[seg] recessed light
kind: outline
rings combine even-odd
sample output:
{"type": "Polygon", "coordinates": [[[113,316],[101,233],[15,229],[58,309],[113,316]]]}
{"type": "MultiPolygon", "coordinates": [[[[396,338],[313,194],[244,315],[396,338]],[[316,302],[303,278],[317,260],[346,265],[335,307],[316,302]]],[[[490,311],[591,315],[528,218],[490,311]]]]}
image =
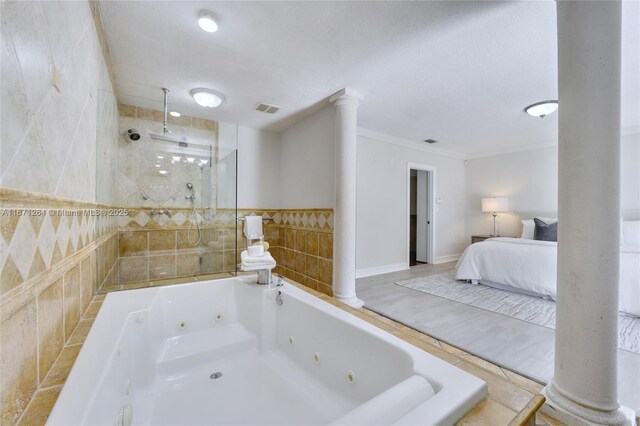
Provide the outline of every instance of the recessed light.
{"type": "Polygon", "coordinates": [[[168,172],[165,170],[160,170],[157,172],[161,175],[166,175],[168,172]]]}
{"type": "Polygon", "coordinates": [[[218,107],[225,99],[224,95],[217,91],[210,89],[202,88],[191,89],[190,94],[198,104],[204,107],[213,108],[218,107]]]}
{"type": "Polygon", "coordinates": [[[528,114],[535,117],[543,118],[548,115],[556,111],[558,107],[558,100],[548,100],[536,103],[535,103],[524,108],[524,111],[528,114]]]}
{"type": "Polygon", "coordinates": [[[216,20],[216,16],[211,11],[205,10],[201,10],[199,13],[198,24],[204,31],[212,33],[218,31],[218,26],[216,20]]]}
{"type": "Polygon", "coordinates": [[[169,114],[174,117],[180,117],[181,115],[181,113],[175,111],[171,111],[169,114]]]}

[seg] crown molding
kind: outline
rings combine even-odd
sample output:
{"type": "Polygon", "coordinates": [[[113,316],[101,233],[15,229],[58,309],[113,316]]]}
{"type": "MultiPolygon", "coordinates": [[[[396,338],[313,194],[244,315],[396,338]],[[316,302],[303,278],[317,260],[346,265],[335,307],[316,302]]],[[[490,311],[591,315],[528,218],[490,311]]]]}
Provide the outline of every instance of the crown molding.
{"type": "Polygon", "coordinates": [[[360,136],[391,144],[402,147],[435,154],[463,160],[467,157],[462,153],[444,149],[434,148],[430,146],[425,146],[425,142],[418,142],[393,136],[383,133],[360,127],[358,127],[357,132],[358,136],[360,136]]]}
{"type": "Polygon", "coordinates": [[[549,148],[557,146],[557,141],[552,141],[544,143],[538,143],[521,145],[509,147],[505,147],[471,153],[466,155],[466,159],[477,159],[482,158],[502,155],[512,153],[535,150],[549,148]]]}
{"type": "MultiPolygon", "coordinates": [[[[496,156],[505,154],[557,147],[557,140],[499,148],[469,153],[463,153],[455,151],[425,146],[424,143],[393,136],[361,127],[358,127],[357,132],[358,136],[365,137],[410,149],[441,155],[453,158],[467,160],[496,156]]],[[[640,126],[630,126],[621,129],[621,136],[625,136],[640,133],[640,126]]]]}

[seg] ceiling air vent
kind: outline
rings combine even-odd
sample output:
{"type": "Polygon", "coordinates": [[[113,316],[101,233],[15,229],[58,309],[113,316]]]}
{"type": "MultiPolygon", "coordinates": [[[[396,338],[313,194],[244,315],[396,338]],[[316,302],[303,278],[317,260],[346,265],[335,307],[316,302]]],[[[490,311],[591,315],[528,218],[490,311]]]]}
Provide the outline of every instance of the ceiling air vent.
{"type": "Polygon", "coordinates": [[[263,103],[258,103],[253,107],[258,111],[273,114],[279,111],[280,107],[274,105],[263,103]]]}
{"type": "Polygon", "coordinates": [[[438,143],[437,142],[437,140],[431,139],[427,139],[423,141],[430,144],[438,143]]]}

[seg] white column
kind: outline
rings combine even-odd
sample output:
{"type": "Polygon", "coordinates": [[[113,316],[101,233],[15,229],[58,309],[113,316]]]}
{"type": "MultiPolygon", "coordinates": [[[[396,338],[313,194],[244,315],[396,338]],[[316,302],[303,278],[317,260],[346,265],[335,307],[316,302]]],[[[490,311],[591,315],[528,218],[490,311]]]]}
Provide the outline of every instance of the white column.
{"type": "Polygon", "coordinates": [[[363,301],[357,298],[355,288],[356,256],[356,178],[357,112],[360,96],[356,93],[348,89],[342,89],[330,97],[330,102],[335,103],[335,196],[334,219],[333,270],[333,293],[334,297],[354,307],[363,307],[363,301]]]}
{"type": "Polygon", "coordinates": [[[556,331],[554,377],[542,392],[548,400],[544,410],[567,424],[593,423],[611,425],[628,424],[617,400],[617,356],[620,228],[620,85],[621,63],[621,1],[582,2],[578,1],[557,1],[559,120],[558,254],[556,331]]]}

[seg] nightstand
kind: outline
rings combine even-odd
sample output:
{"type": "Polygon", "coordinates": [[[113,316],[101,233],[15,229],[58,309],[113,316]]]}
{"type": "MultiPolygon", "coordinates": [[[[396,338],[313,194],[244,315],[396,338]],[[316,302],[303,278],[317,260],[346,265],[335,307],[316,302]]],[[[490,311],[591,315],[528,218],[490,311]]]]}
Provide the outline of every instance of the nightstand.
{"type": "Polygon", "coordinates": [[[492,236],[486,235],[473,235],[471,238],[471,244],[483,241],[489,238],[492,238],[492,236]]]}
{"type": "Polygon", "coordinates": [[[494,237],[495,236],[485,235],[474,235],[471,237],[471,241],[472,245],[474,243],[481,242],[487,239],[491,238],[500,237],[504,237],[515,238],[517,237],[509,236],[503,236],[499,235],[494,237]]]}

